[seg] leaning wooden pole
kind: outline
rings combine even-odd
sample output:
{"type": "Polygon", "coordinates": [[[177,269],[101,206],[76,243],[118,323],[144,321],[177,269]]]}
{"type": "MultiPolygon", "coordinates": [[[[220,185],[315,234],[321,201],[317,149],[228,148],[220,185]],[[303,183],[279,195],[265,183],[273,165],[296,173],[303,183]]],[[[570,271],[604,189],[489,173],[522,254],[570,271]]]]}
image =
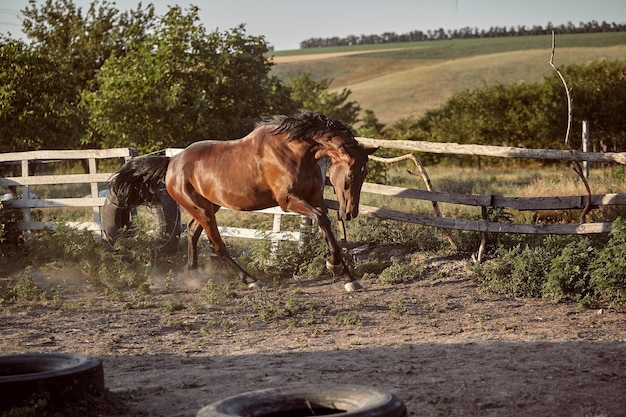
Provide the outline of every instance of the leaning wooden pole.
{"type": "MultiPolygon", "coordinates": [[[[433,191],[432,183],[421,161],[413,154],[407,154],[399,157],[389,158],[378,157],[370,154],[369,159],[377,162],[386,163],[394,163],[406,160],[412,160],[415,164],[424,183],[428,191],[433,191]]],[[[444,229],[440,229],[446,236],[451,245],[456,250],[458,247],[449,230],[444,229]]],[[[432,206],[437,217],[443,217],[437,201],[432,201],[432,206]]],[[[408,173],[412,175],[417,175],[409,170],[408,173]]]]}
{"type": "Polygon", "coordinates": [[[564,142],[570,154],[570,158],[574,165],[574,171],[579,175],[585,186],[588,196],[585,208],[582,210],[579,223],[584,223],[586,216],[591,209],[591,190],[580,161],[579,159],[575,157],[574,152],[569,142],[572,120],[572,101],[570,93],[571,91],[568,86],[564,77],[558,68],[555,66],[554,61],[555,48],[556,44],[554,30],[552,33],[552,48],[550,60],[550,65],[557,74],[562,82],[564,86],[566,94],[568,115],[566,132],[564,142]]]}

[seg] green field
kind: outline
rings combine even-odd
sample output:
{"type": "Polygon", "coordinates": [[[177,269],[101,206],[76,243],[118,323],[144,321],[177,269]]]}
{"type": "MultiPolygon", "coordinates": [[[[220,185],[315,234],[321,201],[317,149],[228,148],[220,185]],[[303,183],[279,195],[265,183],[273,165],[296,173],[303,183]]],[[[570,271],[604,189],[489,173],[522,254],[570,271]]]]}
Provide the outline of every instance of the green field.
{"type": "MultiPolygon", "coordinates": [[[[551,49],[551,35],[519,37],[455,40],[311,49],[275,52],[276,64],[273,69],[273,74],[284,80],[308,71],[316,78],[332,79],[331,89],[336,90],[347,88],[352,91],[351,99],[357,101],[363,109],[372,109],[380,121],[388,124],[404,118],[421,116],[425,111],[438,107],[457,92],[496,83],[537,82],[554,73],[549,64],[551,49]]],[[[570,64],[579,64],[600,59],[618,60],[626,58],[626,32],[612,33],[582,34],[556,36],[555,64],[559,67],[570,64]]]]}

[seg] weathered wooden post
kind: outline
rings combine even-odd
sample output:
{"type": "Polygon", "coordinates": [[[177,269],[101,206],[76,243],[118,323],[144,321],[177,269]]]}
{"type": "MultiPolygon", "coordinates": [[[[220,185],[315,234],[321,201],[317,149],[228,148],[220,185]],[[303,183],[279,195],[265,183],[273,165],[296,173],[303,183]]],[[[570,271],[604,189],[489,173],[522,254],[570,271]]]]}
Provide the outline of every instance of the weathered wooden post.
{"type": "MultiPolygon", "coordinates": [[[[589,121],[583,119],[582,126],[582,152],[585,153],[589,152],[590,144],[589,121]]],[[[583,170],[583,174],[585,179],[589,180],[589,163],[586,159],[582,162],[583,170]]]]}

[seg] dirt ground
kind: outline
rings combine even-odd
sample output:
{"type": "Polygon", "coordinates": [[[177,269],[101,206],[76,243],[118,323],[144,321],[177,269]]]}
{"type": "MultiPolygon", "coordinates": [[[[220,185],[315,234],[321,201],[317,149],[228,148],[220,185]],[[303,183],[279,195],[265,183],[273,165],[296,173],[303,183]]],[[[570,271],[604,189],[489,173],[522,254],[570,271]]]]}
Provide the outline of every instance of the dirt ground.
{"type": "Polygon", "coordinates": [[[576,304],[554,304],[546,300],[513,298],[481,292],[472,279],[467,260],[428,258],[428,279],[387,286],[370,280],[363,282],[365,290],[354,294],[345,293],[340,282],[330,277],[314,281],[297,280],[252,291],[237,286],[229,296],[236,301],[212,304],[201,293],[203,277],[185,272],[166,283],[155,281],[149,294],[134,292],[103,295],[69,279],[67,271],[38,277],[41,285],[63,285],[56,300],[26,308],[2,304],[0,350],[3,354],[31,352],[68,352],[99,357],[103,362],[107,390],[124,396],[126,411],[102,416],[194,416],[201,407],[226,397],[257,389],[318,383],[360,384],[397,392],[404,401],[411,416],[626,416],[626,314],[604,309],[579,311],[576,304]]]}

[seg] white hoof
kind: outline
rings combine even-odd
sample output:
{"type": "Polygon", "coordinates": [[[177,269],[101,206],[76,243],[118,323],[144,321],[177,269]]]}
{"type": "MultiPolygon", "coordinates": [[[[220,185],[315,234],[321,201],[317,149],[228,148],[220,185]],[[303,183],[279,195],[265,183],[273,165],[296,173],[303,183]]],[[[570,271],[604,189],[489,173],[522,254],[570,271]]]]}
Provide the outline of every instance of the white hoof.
{"type": "Polygon", "coordinates": [[[363,288],[359,282],[357,281],[352,281],[345,284],[344,285],[345,290],[349,293],[358,291],[359,290],[363,288]]]}
{"type": "Polygon", "coordinates": [[[262,288],[262,285],[260,281],[256,281],[249,284],[248,283],[248,288],[251,289],[258,289],[262,288]]]}

